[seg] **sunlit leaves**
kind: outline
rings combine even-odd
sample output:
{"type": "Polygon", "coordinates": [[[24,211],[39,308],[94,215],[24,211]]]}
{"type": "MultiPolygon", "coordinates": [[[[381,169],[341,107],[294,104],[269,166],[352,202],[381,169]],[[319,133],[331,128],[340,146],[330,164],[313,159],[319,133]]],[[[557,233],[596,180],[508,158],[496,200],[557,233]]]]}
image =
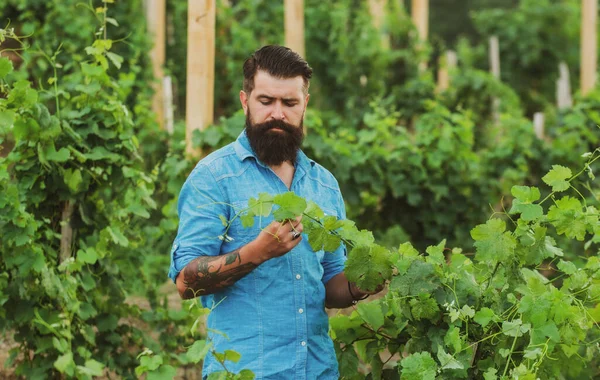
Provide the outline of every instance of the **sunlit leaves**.
{"type": "Polygon", "coordinates": [[[559,192],[567,190],[570,186],[568,179],[572,176],[571,170],[569,168],[559,165],[553,165],[552,168],[542,179],[545,183],[552,187],[552,191],[559,192]]]}
{"type": "Polygon", "coordinates": [[[509,259],[513,254],[516,247],[516,240],[512,234],[506,231],[506,226],[505,222],[499,219],[490,219],[484,224],[476,227],[471,231],[471,235],[475,242],[475,246],[477,249],[477,260],[492,263],[509,259]]]}

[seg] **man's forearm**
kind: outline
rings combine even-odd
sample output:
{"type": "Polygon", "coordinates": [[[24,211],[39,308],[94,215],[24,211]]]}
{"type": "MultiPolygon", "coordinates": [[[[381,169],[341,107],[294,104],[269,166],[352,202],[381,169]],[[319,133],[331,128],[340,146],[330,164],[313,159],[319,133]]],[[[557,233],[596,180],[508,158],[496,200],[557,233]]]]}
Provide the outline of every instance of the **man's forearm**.
{"type": "Polygon", "coordinates": [[[201,256],[191,261],[180,273],[176,281],[178,290],[181,297],[185,299],[194,298],[201,295],[211,294],[222,289],[232,285],[237,281],[242,278],[259,265],[248,258],[247,251],[243,256],[242,251],[246,246],[223,255],[215,256],[201,256]]]}

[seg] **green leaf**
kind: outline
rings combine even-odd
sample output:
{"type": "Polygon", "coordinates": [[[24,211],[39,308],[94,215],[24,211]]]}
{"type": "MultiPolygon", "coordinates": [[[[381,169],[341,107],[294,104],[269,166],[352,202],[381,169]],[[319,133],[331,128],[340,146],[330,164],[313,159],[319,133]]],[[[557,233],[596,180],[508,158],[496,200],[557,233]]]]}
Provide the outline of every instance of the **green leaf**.
{"type": "Polygon", "coordinates": [[[278,221],[282,221],[295,218],[303,213],[307,206],[305,199],[299,196],[292,192],[288,192],[276,195],[273,200],[275,204],[280,207],[273,213],[274,218],[278,221]]]}
{"type": "Polygon", "coordinates": [[[509,212],[510,214],[514,214],[521,213],[521,218],[525,221],[534,221],[540,219],[544,214],[542,206],[535,204],[524,204],[520,203],[518,199],[514,199],[512,207],[509,212]]]}
{"type": "Polygon", "coordinates": [[[438,367],[436,362],[431,356],[429,352],[422,352],[418,353],[414,353],[403,359],[402,358],[401,364],[402,368],[401,372],[403,380],[433,380],[435,379],[438,367]]]}
{"type": "Polygon", "coordinates": [[[98,258],[97,252],[93,248],[89,248],[85,250],[81,249],[77,251],[77,255],[76,260],[83,263],[92,264],[96,263],[96,262],[98,258]]]}
{"type": "Polygon", "coordinates": [[[0,79],[4,79],[7,75],[13,71],[13,65],[11,60],[5,57],[0,57],[0,79]]]}
{"type": "Polygon", "coordinates": [[[575,238],[580,241],[584,240],[586,233],[586,222],[581,203],[578,199],[566,196],[554,202],[556,204],[550,207],[547,215],[548,219],[555,227],[559,234],[564,234],[569,238],[575,238]]]}
{"type": "Polygon", "coordinates": [[[85,365],[83,366],[77,366],[78,372],[85,375],[90,376],[102,376],[105,365],[97,361],[92,359],[89,359],[85,361],[85,365]]]}
{"type": "Polygon", "coordinates": [[[484,374],[484,380],[496,380],[498,379],[497,374],[498,370],[490,367],[487,370],[484,374]]]}
{"type": "Polygon", "coordinates": [[[477,260],[489,263],[495,263],[499,261],[505,261],[513,255],[516,247],[516,239],[508,232],[504,232],[506,228],[505,222],[499,219],[490,219],[484,225],[480,225],[471,230],[471,236],[475,241],[475,245],[477,252],[477,260]]]}
{"type": "Polygon", "coordinates": [[[474,317],[474,320],[483,327],[486,327],[489,323],[491,320],[495,319],[495,315],[494,311],[486,307],[484,307],[477,311],[474,317]]]}
{"type": "Polygon", "coordinates": [[[152,372],[148,372],[146,379],[147,380],[164,380],[173,379],[176,375],[177,371],[175,368],[170,365],[161,365],[158,369],[158,370],[152,372]]]}
{"type": "Polygon", "coordinates": [[[418,298],[414,298],[409,301],[409,305],[411,306],[411,312],[413,317],[417,320],[428,319],[434,321],[440,318],[439,308],[437,302],[432,298],[428,294],[418,298]]]}
{"type": "Polygon", "coordinates": [[[386,248],[376,245],[371,246],[364,246],[356,247],[351,251],[348,259],[345,264],[345,274],[350,281],[355,283],[361,289],[368,291],[372,291],[386,280],[390,280],[392,273],[392,266],[389,259],[390,253],[386,248]]]}
{"type": "Polygon", "coordinates": [[[250,209],[251,214],[258,216],[267,217],[271,214],[272,209],[273,205],[273,196],[267,193],[259,193],[258,199],[252,198],[249,199],[248,206],[250,209]]]}
{"type": "Polygon", "coordinates": [[[0,111],[0,131],[6,129],[6,130],[12,127],[15,121],[15,112],[11,110],[3,110],[5,111],[0,111]]]}
{"type": "Polygon", "coordinates": [[[242,225],[245,228],[249,228],[253,226],[254,224],[254,216],[251,214],[243,214],[245,215],[241,215],[240,218],[242,225]]]}
{"type": "Polygon", "coordinates": [[[196,340],[190,347],[186,353],[186,357],[189,361],[193,363],[197,363],[201,360],[203,360],[210,350],[212,346],[212,343],[208,343],[204,340],[196,340]]]}
{"type": "Polygon", "coordinates": [[[228,223],[228,221],[226,217],[222,215],[219,215],[219,219],[221,220],[223,226],[226,227],[227,227],[228,223]]]}
{"type": "Polygon", "coordinates": [[[441,369],[464,369],[464,366],[450,354],[446,353],[441,345],[438,345],[437,358],[441,365],[441,369]]]}
{"type": "Polygon", "coordinates": [[[360,316],[373,330],[377,331],[384,323],[384,316],[382,308],[380,304],[376,302],[372,302],[368,303],[360,303],[357,307],[357,311],[360,316]]]}
{"type": "Polygon", "coordinates": [[[521,319],[516,319],[512,321],[504,321],[502,324],[502,330],[503,334],[514,337],[519,337],[530,330],[530,324],[523,324],[521,319]]]}
{"type": "Polygon", "coordinates": [[[44,146],[42,150],[45,160],[49,161],[60,162],[62,163],[67,161],[70,157],[70,151],[66,148],[62,148],[58,151],[56,151],[55,147],[53,142],[52,142],[44,146]]]}
{"type": "Polygon", "coordinates": [[[511,194],[522,203],[531,203],[539,199],[540,199],[541,195],[539,189],[535,187],[521,186],[513,186],[511,189],[511,194]]]}
{"type": "Polygon", "coordinates": [[[571,170],[569,168],[559,165],[553,165],[552,168],[542,179],[545,183],[552,187],[552,191],[559,192],[567,190],[571,186],[567,180],[572,176],[571,170]]]}
{"type": "Polygon", "coordinates": [[[333,252],[340,246],[341,242],[341,238],[329,232],[324,228],[316,224],[311,227],[305,228],[305,231],[308,235],[308,241],[312,249],[316,252],[322,250],[329,252],[333,252]]]}
{"type": "Polygon", "coordinates": [[[78,191],[79,187],[82,182],[82,175],[80,170],[78,169],[67,169],[64,173],[64,180],[67,185],[72,192],[72,193],[76,193],[78,191]]]}
{"type": "Polygon", "coordinates": [[[562,260],[561,259],[557,265],[557,266],[559,270],[569,275],[571,275],[577,272],[577,268],[574,263],[562,260]]]}
{"type": "Polygon", "coordinates": [[[58,357],[58,359],[54,362],[54,366],[60,373],[64,373],[70,376],[73,376],[75,368],[75,363],[73,359],[73,352],[68,352],[58,357]]]}
{"type": "Polygon", "coordinates": [[[406,273],[393,277],[390,286],[390,290],[397,291],[402,296],[416,296],[422,294],[430,293],[440,286],[440,281],[434,267],[431,263],[426,263],[420,260],[414,260],[406,273]]]}
{"type": "Polygon", "coordinates": [[[324,211],[320,208],[318,204],[313,201],[309,201],[307,207],[305,211],[306,214],[311,217],[319,220],[325,217],[324,211]]]}
{"type": "Polygon", "coordinates": [[[430,262],[434,264],[441,265],[445,264],[445,258],[443,252],[445,248],[446,243],[446,239],[442,240],[437,246],[430,246],[426,249],[426,253],[430,255],[426,258],[427,262],[430,262]]]}
{"type": "Polygon", "coordinates": [[[236,363],[240,360],[241,356],[238,352],[231,350],[226,350],[222,353],[214,353],[214,354],[217,359],[218,360],[222,362],[227,361],[231,361],[235,363],[236,363]]]}

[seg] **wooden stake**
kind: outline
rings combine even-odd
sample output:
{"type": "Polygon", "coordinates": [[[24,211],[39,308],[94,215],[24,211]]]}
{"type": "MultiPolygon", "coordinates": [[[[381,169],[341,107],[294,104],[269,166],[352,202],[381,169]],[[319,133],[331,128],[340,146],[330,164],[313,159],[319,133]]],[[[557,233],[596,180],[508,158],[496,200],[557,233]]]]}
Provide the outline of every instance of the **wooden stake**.
{"type": "Polygon", "coordinates": [[[556,92],[557,106],[559,109],[563,109],[572,107],[573,102],[572,101],[570,81],[569,71],[568,66],[564,61],[559,64],[559,69],[560,75],[557,81],[557,90],[556,92]]]}
{"type": "Polygon", "coordinates": [[[581,36],[581,91],[582,95],[586,95],[595,87],[597,62],[597,22],[598,0],[582,0],[582,13],[581,36]]]}
{"type": "Polygon", "coordinates": [[[440,63],[438,71],[438,80],[437,91],[439,92],[444,91],[448,89],[450,84],[450,74],[455,68],[457,64],[457,56],[455,52],[449,49],[444,56],[440,57],[440,63]]]}
{"type": "MultiPolygon", "coordinates": [[[[499,45],[499,41],[497,36],[491,36],[489,40],[489,52],[490,70],[493,76],[500,80],[501,75],[500,72],[500,62],[499,45]]],[[[492,98],[492,116],[495,123],[499,123],[499,114],[500,102],[498,98],[492,98]]]]}
{"type": "Polygon", "coordinates": [[[173,100],[172,81],[170,76],[165,76],[163,80],[164,98],[165,124],[166,129],[170,136],[174,131],[174,121],[173,100]]]}
{"type": "Polygon", "coordinates": [[[543,139],[545,134],[544,129],[545,128],[544,113],[542,112],[538,112],[534,114],[533,122],[535,134],[538,139],[543,139]]]}
{"type": "Polygon", "coordinates": [[[72,253],[73,229],[71,223],[71,219],[74,209],[74,203],[70,200],[65,202],[62,212],[61,221],[61,234],[60,257],[60,261],[61,263],[72,257],[72,253]]]}
{"type": "Polygon", "coordinates": [[[499,41],[497,36],[491,36],[489,40],[490,49],[489,52],[490,69],[492,74],[498,79],[500,79],[500,62],[499,45],[499,41]]]}
{"type": "MultiPolygon", "coordinates": [[[[412,20],[415,25],[417,29],[419,38],[422,44],[423,45],[427,41],[428,35],[429,4],[429,0],[412,0],[411,7],[411,12],[412,20]]],[[[428,62],[424,61],[419,63],[419,70],[422,72],[426,70],[428,62]]],[[[424,47],[420,47],[423,49],[424,47]]]]}
{"type": "Polygon", "coordinates": [[[165,19],[166,15],[166,0],[146,0],[146,12],[148,31],[153,42],[153,47],[150,53],[155,81],[153,85],[154,91],[152,105],[152,109],[156,116],[161,129],[164,128],[163,93],[162,87],[163,69],[165,63],[166,47],[166,23],[165,19]]]}
{"type": "Polygon", "coordinates": [[[390,45],[390,41],[388,33],[384,30],[385,24],[385,8],[387,0],[369,0],[369,8],[373,23],[374,27],[379,31],[381,38],[382,45],[385,49],[389,49],[390,45]]]}
{"type": "Polygon", "coordinates": [[[215,0],[188,0],[188,23],[187,66],[186,107],[186,155],[194,157],[200,157],[200,151],[192,148],[192,139],[193,131],[206,129],[214,121],[214,74],[215,52],[215,33],[216,13],[215,0]]]}
{"type": "Polygon", "coordinates": [[[285,9],[284,13],[285,41],[285,45],[297,53],[302,57],[305,57],[304,25],[304,0],[285,0],[284,3],[285,9]]]}

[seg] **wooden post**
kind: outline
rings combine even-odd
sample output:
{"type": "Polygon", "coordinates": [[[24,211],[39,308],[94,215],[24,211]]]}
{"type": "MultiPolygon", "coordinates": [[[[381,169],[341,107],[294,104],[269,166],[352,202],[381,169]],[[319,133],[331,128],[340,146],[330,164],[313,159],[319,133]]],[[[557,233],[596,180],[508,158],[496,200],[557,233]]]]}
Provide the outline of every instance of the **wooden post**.
{"type": "Polygon", "coordinates": [[[64,262],[72,256],[72,250],[71,250],[73,238],[73,229],[71,223],[71,218],[73,214],[74,208],[74,204],[72,200],[67,200],[64,205],[62,212],[61,221],[61,233],[60,256],[60,263],[64,262]]]}
{"type": "Polygon", "coordinates": [[[438,71],[438,80],[437,91],[440,92],[444,91],[448,89],[450,84],[450,74],[455,68],[457,64],[457,56],[455,52],[449,49],[444,55],[440,57],[440,63],[438,71]]]}
{"type": "Polygon", "coordinates": [[[146,14],[148,31],[153,42],[153,46],[150,54],[153,68],[154,82],[153,86],[154,92],[152,103],[152,110],[157,115],[157,119],[161,129],[164,128],[163,91],[162,87],[163,73],[163,67],[165,62],[166,48],[166,24],[165,20],[166,14],[166,0],[146,0],[146,14]]]}
{"type": "Polygon", "coordinates": [[[598,0],[582,0],[581,48],[581,92],[583,96],[591,91],[595,86],[596,78],[597,56],[597,22],[598,0]]]}
{"type": "Polygon", "coordinates": [[[543,139],[545,134],[544,129],[545,128],[544,123],[544,113],[542,112],[538,112],[534,114],[533,122],[535,134],[538,139],[543,139]]]}
{"type": "Polygon", "coordinates": [[[489,40],[490,49],[489,52],[490,69],[492,74],[498,79],[500,79],[500,64],[499,45],[499,41],[497,36],[491,36],[489,40]]]}
{"type": "MultiPolygon", "coordinates": [[[[493,76],[499,80],[501,79],[500,68],[499,40],[497,36],[491,36],[489,40],[489,54],[490,70],[493,76]]],[[[498,98],[492,98],[492,112],[494,121],[497,123],[499,122],[499,112],[500,102],[498,98]]]]}
{"type": "Polygon", "coordinates": [[[556,83],[557,85],[556,93],[557,105],[558,109],[563,109],[572,107],[573,102],[572,101],[570,81],[569,71],[568,66],[564,61],[559,64],[559,70],[560,74],[559,78],[556,83]]]}
{"type": "Polygon", "coordinates": [[[369,8],[373,23],[374,27],[379,31],[381,38],[382,45],[385,49],[389,49],[390,45],[390,41],[388,33],[384,30],[385,24],[385,13],[386,15],[385,7],[388,0],[369,0],[369,8]]]}
{"type": "Polygon", "coordinates": [[[206,129],[214,121],[214,76],[215,54],[215,34],[216,12],[215,0],[188,0],[188,27],[186,105],[186,152],[187,156],[200,157],[200,152],[192,147],[192,137],[193,131],[206,129]]]}
{"type": "MultiPolygon", "coordinates": [[[[422,46],[427,41],[428,35],[429,4],[429,0],[412,0],[411,7],[411,14],[412,20],[415,25],[417,29],[419,38],[422,46]]],[[[428,62],[424,61],[419,63],[419,69],[421,72],[426,70],[428,62]]],[[[423,46],[420,48],[424,48],[423,46]]]]}
{"type": "Polygon", "coordinates": [[[170,76],[165,76],[163,80],[164,98],[164,107],[163,107],[165,114],[165,127],[170,136],[174,131],[174,121],[173,100],[172,81],[170,76]]]}
{"type": "Polygon", "coordinates": [[[285,0],[284,4],[285,8],[284,13],[285,41],[285,45],[297,53],[302,57],[305,57],[304,25],[304,0],[285,0]]]}

